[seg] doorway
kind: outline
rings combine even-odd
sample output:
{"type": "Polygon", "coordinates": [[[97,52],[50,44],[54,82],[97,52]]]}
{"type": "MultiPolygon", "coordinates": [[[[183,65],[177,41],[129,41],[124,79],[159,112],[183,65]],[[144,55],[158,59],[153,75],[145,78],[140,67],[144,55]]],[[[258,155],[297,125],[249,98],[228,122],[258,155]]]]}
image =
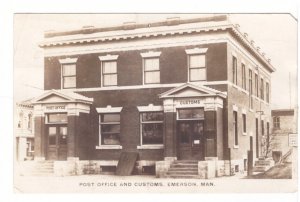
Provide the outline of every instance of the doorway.
{"type": "Polygon", "coordinates": [[[178,143],[179,149],[178,158],[181,160],[203,160],[204,158],[204,121],[196,120],[190,120],[188,121],[177,121],[177,125],[178,143]]]}
{"type": "Polygon", "coordinates": [[[68,136],[67,129],[67,125],[63,124],[59,124],[61,125],[54,125],[48,126],[48,140],[47,155],[47,159],[50,160],[66,160],[67,158],[67,142],[68,136]]]}

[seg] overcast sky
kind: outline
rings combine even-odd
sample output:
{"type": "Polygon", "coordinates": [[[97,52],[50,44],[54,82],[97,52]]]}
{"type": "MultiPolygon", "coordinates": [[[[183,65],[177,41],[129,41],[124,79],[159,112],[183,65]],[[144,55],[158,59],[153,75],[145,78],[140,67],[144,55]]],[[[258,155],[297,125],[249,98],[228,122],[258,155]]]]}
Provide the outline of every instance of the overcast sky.
{"type": "MultiPolygon", "coordinates": [[[[43,39],[44,30],[61,30],[76,29],[86,25],[92,25],[96,27],[101,27],[119,25],[124,22],[133,21],[140,23],[165,20],[168,17],[180,16],[182,18],[188,18],[199,17],[199,14],[149,14],[145,15],[131,14],[78,14],[67,14],[63,15],[55,14],[15,14],[14,19],[14,97],[17,102],[41,94],[43,87],[43,51],[37,46],[43,39]]],[[[297,89],[297,22],[290,14],[231,14],[230,17],[235,22],[240,24],[240,30],[248,33],[249,38],[254,40],[256,45],[261,47],[261,51],[266,53],[266,57],[270,58],[272,64],[277,70],[272,76],[272,108],[290,108],[289,73],[291,76],[291,98],[292,108],[297,102],[296,97],[297,89]]]]}

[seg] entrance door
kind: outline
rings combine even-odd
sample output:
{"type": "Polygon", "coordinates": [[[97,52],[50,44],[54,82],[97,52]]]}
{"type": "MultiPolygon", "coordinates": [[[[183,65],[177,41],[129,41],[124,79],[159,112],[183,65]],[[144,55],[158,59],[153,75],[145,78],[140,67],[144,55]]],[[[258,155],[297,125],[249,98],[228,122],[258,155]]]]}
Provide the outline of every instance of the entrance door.
{"type": "Polygon", "coordinates": [[[204,126],[204,122],[199,120],[191,120],[187,121],[178,121],[177,124],[178,143],[179,149],[179,159],[184,160],[182,159],[189,160],[203,160],[204,158],[204,140],[203,136],[204,126]]]}
{"type": "Polygon", "coordinates": [[[50,160],[66,160],[67,158],[67,126],[65,125],[54,125],[48,127],[48,144],[47,159],[50,160]]]}

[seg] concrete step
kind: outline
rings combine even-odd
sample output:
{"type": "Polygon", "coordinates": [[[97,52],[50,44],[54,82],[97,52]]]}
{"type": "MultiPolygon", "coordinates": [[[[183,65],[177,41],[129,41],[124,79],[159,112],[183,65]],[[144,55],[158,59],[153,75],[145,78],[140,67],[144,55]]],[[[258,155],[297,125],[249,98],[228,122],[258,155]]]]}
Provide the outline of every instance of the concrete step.
{"type": "Polygon", "coordinates": [[[171,164],[170,168],[180,168],[193,169],[197,168],[198,170],[198,165],[188,164],[171,164]]]}
{"type": "Polygon", "coordinates": [[[194,160],[176,160],[172,163],[187,163],[198,164],[198,161],[194,160]]]}
{"type": "Polygon", "coordinates": [[[169,178],[176,178],[187,179],[185,178],[194,179],[199,179],[199,176],[197,175],[179,175],[167,174],[166,177],[169,178]]]}
{"type": "Polygon", "coordinates": [[[198,171],[176,171],[172,170],[171,172],[170,169],[167,173],[167,174],[174,175],[198,175],[198,171]]]}
{"type": "Polygon", "coordinates": [[[170,170],[168,171],[194,171],[198,172],[198,168],[188,168],[182,167],[184,168],[180,167],[173,167],[168,169],[170,170]]]}
{"type": "Polygon", "coordinates": [[[256,166],[253,168],[253,172],[263,172],[267,171],[270,167],[268,166],[256,166]]]}

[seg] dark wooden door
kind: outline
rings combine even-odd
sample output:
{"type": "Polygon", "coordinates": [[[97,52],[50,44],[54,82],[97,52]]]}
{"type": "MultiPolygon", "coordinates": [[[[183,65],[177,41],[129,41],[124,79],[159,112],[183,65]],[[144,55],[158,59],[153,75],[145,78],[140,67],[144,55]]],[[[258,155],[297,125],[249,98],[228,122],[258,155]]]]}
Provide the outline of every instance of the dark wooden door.
{"type": "Polygon", "coordinates": [[[48,140],[47,155],[47,159],[50,160],[66,160],[67,158],[67,126],[65,125],[52,125],[48,127],[48,140]]]}
{"type": "Polygon", "coordinates": [[[178,121],[177,124],[178,146],[179,149],[178,154],[178,158],[181,160],[203,160],[204,156],[204,140],[203,135],[204,129],[204,125],[203,121],[196,120],[193,120],[189,121],[178,121]]]}

